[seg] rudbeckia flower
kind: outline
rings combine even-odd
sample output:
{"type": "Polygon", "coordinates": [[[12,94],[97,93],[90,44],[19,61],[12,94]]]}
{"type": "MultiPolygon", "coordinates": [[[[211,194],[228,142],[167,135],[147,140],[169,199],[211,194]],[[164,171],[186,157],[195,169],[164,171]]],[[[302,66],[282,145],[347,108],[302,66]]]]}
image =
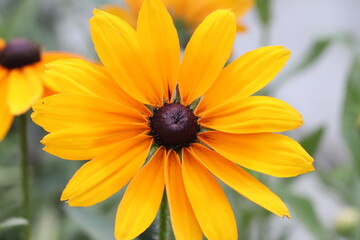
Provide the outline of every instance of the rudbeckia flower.
{"type": "Polygon", "coordinates": [[[115,238],[123,240],[136,238],[154,221],[165,191],[168,199],[172,226],[176,239],[201,240],[203,234],[209,239],[237,240],[237,229],[233,211],[217,178],[248,199],[281,217],[289,216],[289,211],[280,198],[247,172],[245,168],[278,177],[291,177],[314,170],[313,160],[297,142],[285,136],[275,133],[296,128],[303,124],[302,116],[293,108],[281,100],[264,96],[251,96],[273,79],[289,58],[289,51],[279,46],[261,48],[245,54],[224,68],[226,62],[230,55],[236,32],[236,17],[230,10],[218,10],[210,14],[196,29],[185,51],[181,62],[178,36],[171,17],[160,0],[145,0],[140,11],[136,31],[125,21],[104,11],[94,10],[94,17],[90,20],[91,32],[95,48],[103,66],[97,65],[81,60],[60,60],[49,64],[48,75],[63,92],[38,101],[34,106],[33,120],[50,133],[42,141],[45,151],[65,159],[74,160],[89,160],[75,174],[62,193],[61,199],[71,206],[91,206],[108,198],[128,184],[117,211],[115,227],[115,238]]]}
{"type": "Polygon", "coordinates": [[[0,141],[5,137],[13,121],[14,116],[22,114],[29,110],[32,104],[39,99],[52,93],[51,82],[46,81],[44,76],[45,64],[51,61],[63,58],[74,58],[74,55],[58,52],[42,52],[39,46],[34,43],[22,38],[13,39],[7,42],[0,38],[0,122],[0,141]]]}
{"type": "MultiPolygon", "coordinates": [[[[190,30],[194,30],[199,23],[209,14],[214,11],[218,9],[227,9],[231,8],[236,15],[237,19],[239,19],[251,8],[253,4],[253,0],[206,0],[198,1],[176,0],[163,0],[164,4],[171,13],[174,19],[183,22],[190,30]]],[[[102,6],[104,10],[120,17],[125,20],[129,23],[134,27],[136,26],[136,20],[142,4],[143,0],[125,0],[126,6],[122,7],[116,5],[110,4],[102,6]]],[[[242,31],[245,30],[245,26],[239,21],[237,23],[238,31],[242,31]]]]}

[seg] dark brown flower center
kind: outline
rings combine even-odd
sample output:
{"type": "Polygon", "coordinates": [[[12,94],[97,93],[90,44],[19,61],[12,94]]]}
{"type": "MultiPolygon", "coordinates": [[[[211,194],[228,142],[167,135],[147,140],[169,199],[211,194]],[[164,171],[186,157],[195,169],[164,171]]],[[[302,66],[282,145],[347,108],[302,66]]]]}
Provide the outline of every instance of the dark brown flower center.
{"type": "Polygon", "coordinates": [[[151,129],[151,134],[154,138],[156,143],[163,146],[177,150],[181,149],[183,147],[187,147],[191,143],[195,142],[197,138],[197,133],[199,132],[200,128],[197,122],[197,118],[194,114],[191,109],[180,104],[176,103],[166,104],[159,108],[154,109],[153,116],[149,118],[149,121],[151,129]]]}
{"type": "Polygon", "coordinates": [[[8,42],[2,50],[0,50],[0,65],[6,68],[11,69],[18,68],[35,63],[40,61],[40,50],[39,46],[25,39],[17,38],[18,39],[13,39],[8,42]]]}

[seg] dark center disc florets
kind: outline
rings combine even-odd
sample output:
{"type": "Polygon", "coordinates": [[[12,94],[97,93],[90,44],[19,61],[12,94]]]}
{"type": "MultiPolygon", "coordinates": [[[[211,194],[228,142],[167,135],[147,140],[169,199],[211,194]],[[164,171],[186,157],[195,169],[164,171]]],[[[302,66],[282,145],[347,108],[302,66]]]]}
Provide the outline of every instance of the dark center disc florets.
{"type": "Polygon", "coordinates": [[[2,50],[0,50],[0,65],[6,68],[11,69],[18,68],[35,63],[40,61],[40,50],[39,46],[25,39],[17,38],[18,39],[13,39],[8,42],[2,50]]]}
{"type": "Polygon", "coordinates": [[[198,117],[194,115],[193,111],[189,108],[180,104],[176,103],[166,104],[159,108],[154,109],[153,116],[149,118],[149,121],[151,129],[151,134],[154,138],[156,143],[164,146],[168,149],[171,148],[177,150],[181,149],[182,147],[186,147],[197,140],[197,133],[199,132],[200,128],[197,122],[198,117]]]}

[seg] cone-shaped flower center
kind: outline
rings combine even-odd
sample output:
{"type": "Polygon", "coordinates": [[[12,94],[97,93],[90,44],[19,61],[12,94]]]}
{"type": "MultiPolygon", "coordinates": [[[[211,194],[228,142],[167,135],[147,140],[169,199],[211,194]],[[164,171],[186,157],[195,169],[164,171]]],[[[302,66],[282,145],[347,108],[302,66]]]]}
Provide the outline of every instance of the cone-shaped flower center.
{"type": "Polygon", "coordinates": [[[154,138],[156,143],[163,146],[177,150],[183,147],[189,146],[189,144],[195,142],[197,138],[197,134],[200,128],[197,122],[197,118],[194,114],[191,109],[180,104],[176,103],[166,104],[159,108],[154,109],[154,113],[150,119],[151,134],[154,138]]]}
{"type": "Polygon", "coordinates": [[[6,68],[11,69],[18,68],[35,63],[40,61],[40,50],[39,46],[25,39],[17,38],[19,39],[14,39],[10,40],[2,50],[0,50],[0,65],[6,68]]]}

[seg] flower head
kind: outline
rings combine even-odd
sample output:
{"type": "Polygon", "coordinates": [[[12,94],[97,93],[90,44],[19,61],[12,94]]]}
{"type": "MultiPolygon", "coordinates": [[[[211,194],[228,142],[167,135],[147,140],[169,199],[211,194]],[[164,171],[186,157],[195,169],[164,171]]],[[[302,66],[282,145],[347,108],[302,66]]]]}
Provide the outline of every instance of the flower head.
{"type": "Polygon", "coordinates": [[[31,105],[40,98],[53,93],[51,82],[46,81],[43,75],[45,69],[44,67],[46,63],[57,59],[73,57],[75,56],[73,55],[57,52],[42,52],[40,46],[26,39],[20,38],[16,38],[6,42],[0,38],[0,117],[1,121],[0,128],[0,141],[4,138],[10,127],[14,116],[22,114],[30,109],[31,105]]]}
{"type": "Polygon", "coordinates": [[[97,65],[81,60],[61,60],[49,64],[48,74],[63,93],[44,98],[34,105],[33,120],[50,132],[42,141],[47,152],[69,160],[90,160],[79,169],[67,185],[60,199],[72,206],[90,206],[106,199],[129,183],[117,211],[115,233],[116,239],[133,239],[150,226],[156,216],[165,188],[169,204],[172,225],[176,239],[202,239],[203,234],[209,239],[237,240],[237,230],[233,211],[216,177],[253,202],[282,217],[290,215],[282,200],[242,168],[243,167],[277,177],[291,177],[313,170],[312,159],[298,143],[289,138],[276,133],[296,128],[302,125],[302,117],[296,110],[282,101],[269,97],[251,95],[266,85],[280,71],[289,57],[289,51],[281,47],[264,47],[245,54],[224,68],[231,51],[236,32],[236,17],[230,10],[218,10],[210,14],[197,28],[188,44],[181,62],[178,36],[170,15],[160,0],[145,0],[140,11],[136,30],[123,20],[104,11],[94,10],[94,17],[90,21],[92,38],[97,52],[104,66],[97,65]],[[151,146],[157,151],[149,156],[151,146]]]}

